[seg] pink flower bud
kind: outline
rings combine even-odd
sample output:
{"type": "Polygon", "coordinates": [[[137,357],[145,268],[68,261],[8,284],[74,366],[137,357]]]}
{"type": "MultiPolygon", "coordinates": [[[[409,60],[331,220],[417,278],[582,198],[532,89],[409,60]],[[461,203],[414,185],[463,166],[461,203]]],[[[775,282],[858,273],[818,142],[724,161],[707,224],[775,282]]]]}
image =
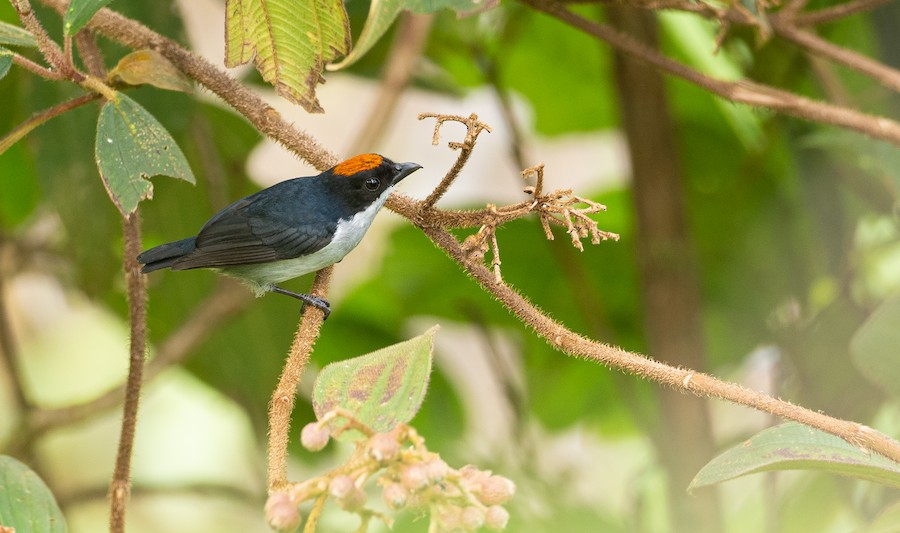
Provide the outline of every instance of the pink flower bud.
{"type": "Polygon", "coordinates": [[[320,427],[315,421],[304,426],[301,431],[301,444],[307,449],[314,452],[319,451],[327,445],[330,437],[330,433],[327,427],[320,427]]]}
{"type": "Polygon", "coordinates": [[[298,509],[298,504],[291,499],[290,495],[284,492],[275,492],[269,496],[265,506],[265,515],[268,523],[272,529],[281,532],[288,532],[293,531],[302,523],[302,517],[298,509]]]}
{"type": "Polygon", "coordinates": [[[370,438],[367,445],[369,455],[376,461],[380,463],[385,463],[394,460],[399,454],[400,450],[400,446],[394,437],[389,433],[379,433],[370,438]]]}
{"type": "Polygon", "coordinates": [[[479,500],[486,506],[499,505],[505,503],[511,498],[515,491],[515,486],[512,481],[504,477],[496,475],[493,475],[481,481],[479,493],[479,500]]]}
{"type": "Polygon", "coordinates": [[[362,507],[366,501],[366,493],[356,486],[352,478],[344,475],[333,478],[329,485],[329,492],[339,506],[348,511],[355,511],[362,507]]]}
{"type": "Polygon", "coordinates": [[[339,500],[347,497],[355,487],[353,479],[345,475],[334,477],[330,482],[329,487],[329,492],[334,499],[339,500]]]}
{"type": "Polygon", "coordinates": [[[484,517],[484,524],[487,528],[495,531],[499,531],[505,529],[509,520],[509,513],[501,506],[496,505],[488,508],[484,517]]]}
{"type": "Polygon", "coordinates": [[[438,458],[430,461],[424,465],[428,479],[432,484],[441,482],[446,476],[449,471],[448,465],[442,460],[438,458]]]}
{"type": "Polygon", "coordinates": [[[382,497],[386,505],[391,509],[396,511],[404,508],[407,503],[407,492],[401,484],[397,483],[388,483],[383,489],[382,497]]]}
{"type": "Polygon", "coordinates": [[[401,480],[403,487],[410,491],[418,491],[424,489],[429,485],[427,472],[424,466],[420,464],[413,464],[405,467],[401,473],[401,480]]]}

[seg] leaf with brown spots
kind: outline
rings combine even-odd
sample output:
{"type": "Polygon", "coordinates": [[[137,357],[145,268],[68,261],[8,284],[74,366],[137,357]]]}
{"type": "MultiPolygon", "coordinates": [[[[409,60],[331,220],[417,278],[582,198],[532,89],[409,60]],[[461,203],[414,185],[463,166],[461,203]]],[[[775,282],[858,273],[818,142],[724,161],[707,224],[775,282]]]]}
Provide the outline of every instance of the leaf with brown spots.
{"type": "MultiPolygon", "coordinates": [[[[378,432],[387,432],[399,423],[409,422],[416,414],[425,396],[432,365],[433,336],[440,326],[435,326],[418,337],[351,359],[332,363],[323,368],[316,380],[313,395],[313,408],[318,418],[339,407],[350,412],[361,422],[378,432]]],[[[331,428],[342,426],[339,419],[331,428]]]]}

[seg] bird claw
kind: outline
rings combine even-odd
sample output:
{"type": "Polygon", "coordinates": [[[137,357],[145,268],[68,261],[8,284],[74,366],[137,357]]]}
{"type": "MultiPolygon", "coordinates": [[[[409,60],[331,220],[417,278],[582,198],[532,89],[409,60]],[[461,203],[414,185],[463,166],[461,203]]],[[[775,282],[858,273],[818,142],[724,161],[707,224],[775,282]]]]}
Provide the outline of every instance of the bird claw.
{"type": "Polygon", "coordinates": [[[323,321],[327,319],[331,313],[330,304],[327,300],[319,297],[307,294],[293,292],[276,286],[272,286],[271,291],[277,293],[287,295],[303,302],[303,307],[301,307],[301,314],[307,304],[317,308],[323,312],[323,321]]]}

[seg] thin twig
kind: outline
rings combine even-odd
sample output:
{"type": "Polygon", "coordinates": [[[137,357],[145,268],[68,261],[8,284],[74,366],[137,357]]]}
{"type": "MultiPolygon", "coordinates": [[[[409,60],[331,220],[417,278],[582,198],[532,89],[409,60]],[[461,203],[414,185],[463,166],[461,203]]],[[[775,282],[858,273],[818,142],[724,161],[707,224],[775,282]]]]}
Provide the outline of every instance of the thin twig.
{"type": "Polygon", "coordinates": [[[523,0],[526,4],[555,17],[571,26],[605,41],[613,47],[647,62],[664,72],[684,79],[730,101],[773,110],[802,119],[843,127],[900,146],[900,123],[883,117],[868,115],[855,110],[805,98],[783,90],[749,81],[730,82],[710,77],[671,59],[629,36],[603,24],[593,22],[569,11],[563,6],[544,0],[523,0]]]}
{"type": "Polygon", "coordinates": [[[810,52],[819,56],[836,62],[870,77],[889,89],[900,92],[900,71],[887,66],[866,56],[824,40],[810,31],[800,29],[793,25],[791,20],[786,21],[779,16],[769,18],[770,23],[777,34],[783,38],[805,48],[810,52]]]}
{"type": "Polygon", "coordinates": [[[45,79],[56,81],[66,79],[65,75],[58,71],[53,70],[43,66],[17,53],[13,52],[13,60],[16,64],[34,74],[45,79]]]}
{"type": "Polygon", "coordinates": [[[794,19],[795,23],[799,25],[817,25],[825,23],[833,22],[851,15],[871,10],[891,2],[891,0],[855,0],[852,1],[813,11],[798,13],[794,19]]]}
{"type": "Polygon", "coordinates": [[[125,399],[118,451],[110,487],[110,533],[125,533],[125,513],[130,491],[130,468],[135,435],[146,347],[146,296],[145,277],[141,272],[141,267],[136,258],[140,252],[141,242],[139,213],[135,212],[124,217],[124,265],[128,298],[130,325],[130,347],[129,368],[125,393],[125,399]]]}
{"type": "Polygon", "coordinates": [[[11,0],[23,25],[32,35],[37,43],[40,50],[47,62],[61,72],[64,77],[80,83],[85,77],[75,69],[70,61],[66,61],[66,55],[50,37],[36,16],[28,0],[11,0]]]}
{"type": "Polygon", "coordinates": [[[420,113],[418,117],[421,121],[426,118],[435,118],[436,122],[432,142],[433,146],[438,144],[440,129],[444,123],[450,121],[463,123],[467,128],[467,133],[463,142],[452,142],[448,143],[451,149],[461,151],[454,164],[441,181],[423,202],[423,206],[426,210],[434,205],[446,192],[457,177],[473,151],[477,137],[483,131],[491,132],[491,128],[478,120],[478,116],[473,113],[468,117],[430,113],[420,113]]]}
{"type": "Polygon", "coordinates": [[[34,115],[17,126],[5,136],[0,139],[0,155],[4,152],[11,146],[20,140],[33,130],[48,121],[69,111],[99,98],[101,95],[94,93],[89,93],[58,104],[55,106],[34,115]]]}
{"type": "Polygon", "coordinates": [[[95,77],[105,79],[107,74],[106,68],[102,53],[97,45],[93,33],[87,30],[80,30],[75,37],[79,55],[88,72],[95,77]]]}

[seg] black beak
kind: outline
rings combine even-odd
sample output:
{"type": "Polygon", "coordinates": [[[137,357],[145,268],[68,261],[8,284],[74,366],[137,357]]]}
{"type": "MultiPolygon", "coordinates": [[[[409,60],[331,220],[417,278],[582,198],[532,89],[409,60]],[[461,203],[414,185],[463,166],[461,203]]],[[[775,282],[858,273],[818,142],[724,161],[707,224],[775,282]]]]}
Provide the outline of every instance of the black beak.
{"type": "Polygon", "coordinates": [[[395,175],[391,184],[395,185],[403,179],[414,172],[424,167],[416,163],[410,162],[398,164],[395,166],[399,169],[395,175]]]}

